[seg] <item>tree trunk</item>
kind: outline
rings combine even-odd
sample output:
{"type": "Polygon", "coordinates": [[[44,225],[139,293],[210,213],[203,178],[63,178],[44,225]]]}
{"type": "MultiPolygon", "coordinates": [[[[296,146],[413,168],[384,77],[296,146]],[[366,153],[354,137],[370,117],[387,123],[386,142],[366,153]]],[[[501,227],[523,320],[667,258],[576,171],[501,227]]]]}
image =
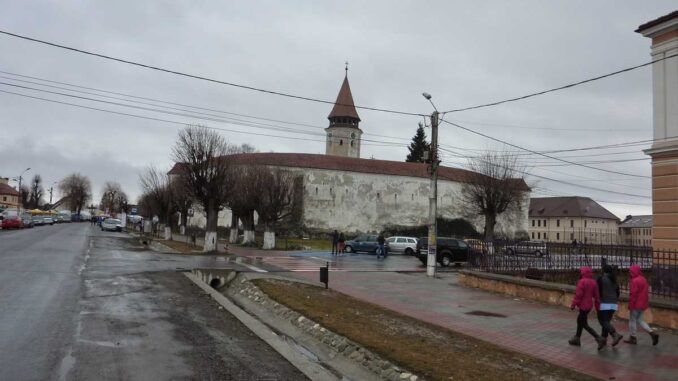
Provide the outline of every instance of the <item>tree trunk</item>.
{"type": "Polygon", "coordinates": [[[262,248],[266,250],[273,249],[275,248],[275,232],[270,228],[269,224],[266,224],[264,235],[264,240],[262,248]]]}
{"type": "Polygon", "coordinates": [[[214,200],[210,200],[206,209],[206,227],[205,240],[203,250],[205,252],[213,252],[217,250],[217,235],[218,213],[214,200]]]}
{"type": "Polygon", "coordinates": [[[249,211],[244,214],[241,218],[243,222],[244,238],[242,243],[248,243],[255,242],[254,221],[253,211],[249,211]]]}
{"type": "Polygon", "coordinates": [[[236,214],[232,212],[231,225],[229,239],[229,243],[237,243],[238,235],[238,218],[236,214]]]}
{"type": "Polygon", "coordinates": [[[172,238],[172,232],[171,227],[167,226],[165,226],[164,231],[164,239],[167,240],[171,240],[172,238]]]}
{"type": "Polygon", "coordinates": [[[496,215],[494,214],[486,214],[485,217],[485,224],[484,233],[485,239],[488,243],[489,242],[493,241],[494,235],[494,231],[496,223],[496,215]]]}

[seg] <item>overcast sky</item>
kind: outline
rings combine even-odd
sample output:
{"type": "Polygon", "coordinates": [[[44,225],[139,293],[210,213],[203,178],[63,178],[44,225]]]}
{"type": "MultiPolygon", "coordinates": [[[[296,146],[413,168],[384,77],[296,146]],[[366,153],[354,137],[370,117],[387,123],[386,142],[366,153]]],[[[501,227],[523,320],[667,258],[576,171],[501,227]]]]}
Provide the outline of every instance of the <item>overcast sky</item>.
{"type": "MultiPolygon", "coordinates": [[[[0,30],[90,51],[224,81],[330,101],[334,101],[344,76],[344,61],[349,60],[349,78],[355,102],[360,105],[429,114],[433,108],[420,94],[428,91],[439,110],[449,110],[514,97],[585,79],[649,61],[650,41],[634,32],[638,25],[675,10],[675,1],[364,1],[231,1],[227,2],[205,1],[0,1],[0,30]]],[[[154,112],[3,85],[0,90],[85,106],[178,122],[171,123],[112,114],[0,92],[0,177],[14,177],[29,166],[28,178],[39,172],[48,186],[75,171],[91,177],[97,203],[105,180],[119,181],[134,201],[139,194],[138,175],[148,165],[169,169],[171,150],[181,125],[198,123],[229,130],[222,132],[232,144],[249,143],[261,151],[324,153],[324,130],[331,105],[298,100],[163,73],[0,35],[0,82],[145,107],[151,106],[46,87],[67,85],[44,82],[48,80],[210,109],[217,121],[188,116],[154,112]]],[[[532,150],[549,151],[652,139],[651,68],[645,68],[552,94],[489,108],[446,114],[445,119],[491,136],[532,150]]],[[[552,155],[625,174],[608,173],[530,155],[520,156],[531,174],[608,191],[595,190],[528,176],[534,195],[582,195],[598,200],[619,216],[651,213],[650,179],[625,175],[650,176],[649,161],[642,151],[649,143],[614,149],[565,152],[552,155]],[[646,197],[633,197],[610,192],[628,193],[646,197]],[[636,160],[611,163],[590,162],[636,160]]],[[[358,110],[364,135],[361,157],[404,161],[408,143],[422,117],[358,110]]],[[[444,165],[464,167],[468,158],[486,150],[516,150],[443,123],[439,140],[445,148],[444,165]]]]}

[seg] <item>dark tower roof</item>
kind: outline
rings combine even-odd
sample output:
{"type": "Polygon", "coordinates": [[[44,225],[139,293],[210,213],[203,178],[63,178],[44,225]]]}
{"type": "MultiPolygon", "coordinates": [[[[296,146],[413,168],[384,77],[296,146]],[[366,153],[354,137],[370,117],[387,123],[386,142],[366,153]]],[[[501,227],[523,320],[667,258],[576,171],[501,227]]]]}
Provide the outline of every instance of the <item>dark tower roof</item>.
{"type": "Polygon", "coordinates": [[[355,107],[350,87],[347,76],[345,76],[344,80],[332,110],[328,117],[330,119],[337,117],[347,117],[354,118],[360,121],[360,117],[359,117],[355,107]]]}

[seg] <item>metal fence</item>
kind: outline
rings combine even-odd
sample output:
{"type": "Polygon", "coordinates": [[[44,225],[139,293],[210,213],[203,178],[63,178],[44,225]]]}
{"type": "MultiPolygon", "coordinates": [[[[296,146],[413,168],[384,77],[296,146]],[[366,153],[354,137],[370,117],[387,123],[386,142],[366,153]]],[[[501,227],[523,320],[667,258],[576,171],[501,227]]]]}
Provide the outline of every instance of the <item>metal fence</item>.
{"type": "Polygon", "coordinates": [[[472,246],[468,265],[475,270],[540,280],[556,283],[575,285],[580,276],[579,269],[583,266],[590,266],[596,275],[601,273],[602,266],[606,264],[614,266],[618,269],[618,282],[622,291],[628,292],[628,269],[633,264],[639,265],[650,286],[650,294],[654,297],[678,299],[678,250],[660,250],[647,247],[639,247],[619,245],[579,245],[575,247],[563,244],[550,243],[540,250],[515,250],[515,244],[508,242],[495,242],[493,243],[480,243],[472,246]]]}

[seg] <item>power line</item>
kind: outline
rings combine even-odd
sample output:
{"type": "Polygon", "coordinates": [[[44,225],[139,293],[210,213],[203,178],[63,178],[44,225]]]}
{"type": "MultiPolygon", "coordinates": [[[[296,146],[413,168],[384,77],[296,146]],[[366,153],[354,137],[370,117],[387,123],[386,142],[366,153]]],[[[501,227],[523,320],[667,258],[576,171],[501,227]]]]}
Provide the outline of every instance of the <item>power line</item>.
{"type": "Polygon", "coordinates": [[[542,127],[526,126],[511,124],[492,123],[482,122],[456,120],[453,122],[476,125],[507,127],[522,129],[544,130],[549,131],[584,131],[591,132],[628,131],[641,131],[644,130],[640,128],[630,129],[624,129],[614,128],[602,129],[580,128],[574,128],[570,127],[564,128],[554,128],[542,127]]]}
{"type": "Polygon", "coordinates": [[[494,106],[526,99],[541,95],[566,89],[613,76],[627,72],[653,64],[670,58],[677,57],[678,54],[674,54],[638,65],[630,67],[606,74],[591,78],[550,89],[529,94],[521,96],[479,105],[455,109],[443,112],[444,113],[453,113],[494,106]]]}
{"type": "Polygon", "coordinates": [[[636,177],[649,178],[649,176],[630,174],[622,172],[604,169],[591,166],[584,164],[578,164],[574,162],[567,160],[559,158],[522,147],[487,135],[473,130],[455,123],[445,120],[441,120],[444,122],[459,128],[475,134],[507,145],[516,148],[555,160],[579,166],[600,171],[605,172],[618,174],[628,176],[636,177]]]}
{"type": "MultiPolygon", "coordinates": [[[[153,70],[190,78],[229,86],[258,92],[301,100],[327,104],[349,106],[344,104],[339,104],[335,102],[281,92],[220,80],[159,67],[134,61],[124,59],[80,49],[29,37],[1,30],[0,34],[2,34],[21,39],[63,49],[83,54],[123,63],[153,70]]],[[[426,116],[425,114],[408,112],[381,108],[362,106],[353,106],[359,109],[411,116],[426,116]]]]}

